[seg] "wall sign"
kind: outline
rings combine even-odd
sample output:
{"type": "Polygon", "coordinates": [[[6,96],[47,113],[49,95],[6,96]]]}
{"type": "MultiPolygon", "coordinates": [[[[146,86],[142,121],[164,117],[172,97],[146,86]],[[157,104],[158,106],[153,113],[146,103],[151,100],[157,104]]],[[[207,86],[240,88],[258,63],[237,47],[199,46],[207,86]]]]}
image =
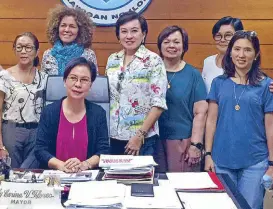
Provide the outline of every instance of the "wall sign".
{"type": "Polygon", "coordinates": [[[61,0],[63,4],[69,7],[78,8],[79,8],[85,11],[90,17],[96,25],[107,26],[111,26],[115,24],[117,19],[120,15],[121,14],[128,11],[134,11],[138,13],[142,12],[148,7],[152,0],[61,0]]]}

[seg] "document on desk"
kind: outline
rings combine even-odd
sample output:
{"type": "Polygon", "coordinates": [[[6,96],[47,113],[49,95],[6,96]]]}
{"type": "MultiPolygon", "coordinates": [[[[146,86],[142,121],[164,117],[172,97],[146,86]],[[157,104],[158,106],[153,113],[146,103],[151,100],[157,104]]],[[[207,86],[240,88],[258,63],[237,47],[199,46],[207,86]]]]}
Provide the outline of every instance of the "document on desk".
{"type": "Polygon", "coordinates": [[[54,170],[44,170],[44,172],[40,175],[38,176],[37,180],[39,181],[43,181],[45,177],[45,176],[52,175],[56,175],[60,176],[60,179],[62,184],[76,182],[82,182],[95,180],[99,172],[99,170],[89,170],[83,171],[76,173],[66,173],[62,171],[54,170]]]}
{"type": "Polygon", "coordinates": [[[126,209],[180,209],[183,207],[182,206],[174,189],[168,186],[154,186],[154,197],[139,197],[131,196],[131,187],[127,186],[129,187],[126,187],[126,194],[124,202],[124,205],[126,209]]]}
{"type": "Polygon", "coordinates": [[[182,172],[180,173],[167,173],[167,176],[169,180],[172,187],[179,190],[179,189],[183,190],[184,189],[203,189],[218,188],[217,186],[212,180],[207,172],[202,172],[198,173],[192,172],[182,172]]]}
{"type": "Polygon", "coordinates": [[[237,209],[236,205],[234,203],[227,193],[207,193],[203,192],[197,193],[189,192],[191,193],[185,192],[178,192],[178,195],[185,208],[186,209],[237,209]]]}
{"type": "Polygon", "coordinates": [[[121,207],[125,194],[125,185],[119,184],[115,181],[91,181],[89,182],[82,182],[72,183],[68,199],[68,201],[64,204],[69,207],[74,206],[83,206],[87,208],[107,208],[111,206],[113,208],[117,207],[121,207]]]}

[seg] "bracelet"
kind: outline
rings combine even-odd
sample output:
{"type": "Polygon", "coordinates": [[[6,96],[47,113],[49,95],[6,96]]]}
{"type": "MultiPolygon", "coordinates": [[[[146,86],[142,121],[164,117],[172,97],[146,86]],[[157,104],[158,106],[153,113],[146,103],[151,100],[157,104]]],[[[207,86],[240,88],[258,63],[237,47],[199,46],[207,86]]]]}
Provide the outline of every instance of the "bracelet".
{"type": "Polygon", "coordinates": [[[147,132],[140,129],[139,129],[136,134],[137,136],[141,138],[142,142],[142,144],[144,144],[144,140],[146,135],[147,135],[147,132]]]}
{"type": "Polygon", "coordinates": [[[273,166],[273,161],[268,161],[268,165],[271,166],[273,166]]]}

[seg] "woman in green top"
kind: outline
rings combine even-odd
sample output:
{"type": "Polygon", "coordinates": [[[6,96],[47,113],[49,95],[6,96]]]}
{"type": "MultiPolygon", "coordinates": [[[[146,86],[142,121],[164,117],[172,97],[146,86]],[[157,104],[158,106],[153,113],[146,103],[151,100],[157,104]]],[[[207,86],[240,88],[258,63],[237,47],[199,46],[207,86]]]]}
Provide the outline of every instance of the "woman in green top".
{"type": "Polygon", "coordinates": [[[205,122],[208,106],[206,99],[206,89],[203,80],[199,71],[184,61],[183,58],[188,49],[188,36],[185,30],[177,26],[169,26],[160,33],[158,39],[158,46],[160,54],[163,59],[167,71],[168,83],[168,88],[166,98],[168,110],[163,112],[159,120],[159,124],[161,141],[158,146],[158,161],[160,165],[160,171],[182,172],[187,171],[200,170],[200,166],[201,153],[203,146],[203,137],[205,122]]]}

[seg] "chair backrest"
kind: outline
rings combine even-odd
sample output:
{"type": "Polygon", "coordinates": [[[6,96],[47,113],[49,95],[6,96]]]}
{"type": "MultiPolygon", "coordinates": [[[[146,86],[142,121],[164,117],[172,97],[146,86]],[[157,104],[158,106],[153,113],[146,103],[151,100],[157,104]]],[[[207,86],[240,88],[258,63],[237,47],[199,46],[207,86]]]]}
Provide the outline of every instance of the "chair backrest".
{"type": "MultiPolygon", "coordinates": [[[[94,81],[90,90],[86,98],[86,99],[99,105],[106,111],[107,121],[108,131],[109,133],[109,129],[110,105],[109,82],[107,76],[97,76],[95,81],[94,81]]],[[[59,100],[65,96],[66,96],[66,89],[64,86],[63,77],[61,76],[55,76],[50,75],[48,78],[46,87],[45,102],[47,104],[51,103],[55,101],[59,100]]]]}

